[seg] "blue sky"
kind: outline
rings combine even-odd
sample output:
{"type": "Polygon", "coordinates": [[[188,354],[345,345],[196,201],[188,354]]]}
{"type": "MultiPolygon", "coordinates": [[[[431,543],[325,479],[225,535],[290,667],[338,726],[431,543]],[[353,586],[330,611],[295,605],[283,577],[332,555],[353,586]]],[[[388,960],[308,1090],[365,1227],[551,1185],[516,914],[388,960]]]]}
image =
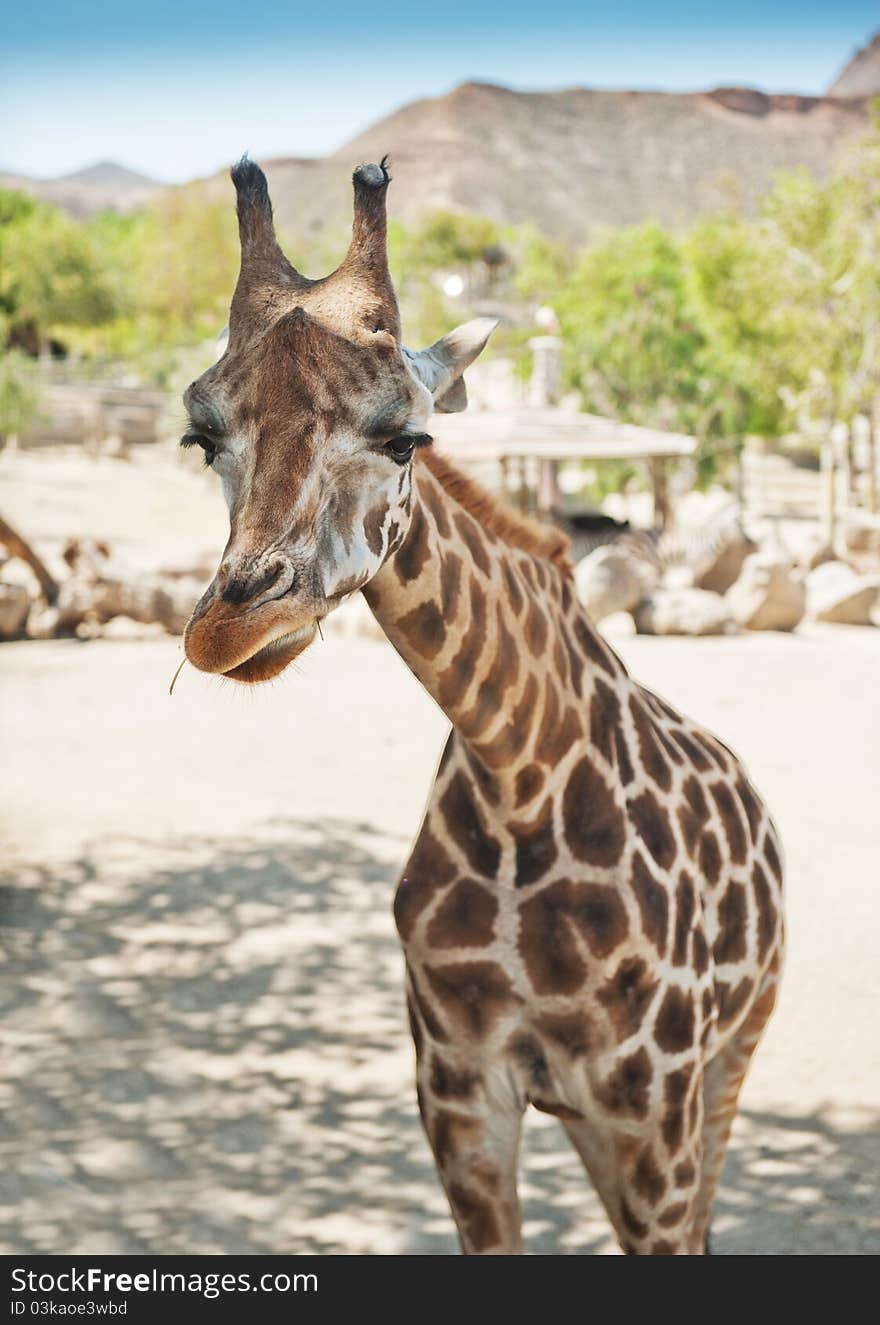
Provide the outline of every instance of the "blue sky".
{"type": "Polygon", "coordinates": [[[489,80],[527,89],[578,85],[690,90],[734,83],[774,90],[820,93],[853,52],[880,24],[877,0],[839,0],[819,6],[807,0],[740,0],[736,6],[675,0],[622,0],[595,4],[585,0],[475,0],[343,2],[254,0],[149,0],[136,10],[124,0],[22,0],[6,9],[0,53],[0,167],[40,175],[56,175],[100,159],[114,159],[168,181],[211,172],[248,150],[255,156],[326,153],[405,101],[441,94],[465,79],[489,80]]]}

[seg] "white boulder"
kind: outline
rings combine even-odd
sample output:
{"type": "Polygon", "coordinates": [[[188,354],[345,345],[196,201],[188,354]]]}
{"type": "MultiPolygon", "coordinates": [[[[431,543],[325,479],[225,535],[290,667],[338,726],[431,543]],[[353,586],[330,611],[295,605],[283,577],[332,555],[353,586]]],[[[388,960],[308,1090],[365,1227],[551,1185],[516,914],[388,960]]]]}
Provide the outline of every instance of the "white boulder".
{"type": "Polygon", "coordinates": [[[789,562],[770,552],[752,554],[745,561],[739,578],[727,593],[726,599],[735,620],[743,628],[754,631],[765,630],[789,631],[794,629],[803,618],[806,607],[806,591],[803,581],[793,572],[789,562]]]}
{"type": "Polygon", "coordinates": [[[577,563],[575,570],[575,584],[578,598],[594,621],[598,622],[613,613],[632,611],[653,587],[656,581],[656,573],[648,563],[623,546],[607,545],[595,549],[577,563]]]}
{"type": "Polygon", "coordinates": [[[820,565],[807,576],[806,586],[808,614],[813,620],[854,625],[873,625],[873,612],[880,596],[880,576],[861,576],[843,561],[832,561],[820,565]]]}
{"type": "Polygon", "coordinates": [[[652,597],[641,602],[633,613],[637,632],[641,634],[700,636],[736,633],[737,626],[725,598],[714,592],[694,588],[658,589],[652,597]]]}
{"type": "Polygon", "coordinates": [[[0,583],[0,639],[11,639],[23,633],[30,607],[31,597],[25,585],[5,583],[0,583]]]}

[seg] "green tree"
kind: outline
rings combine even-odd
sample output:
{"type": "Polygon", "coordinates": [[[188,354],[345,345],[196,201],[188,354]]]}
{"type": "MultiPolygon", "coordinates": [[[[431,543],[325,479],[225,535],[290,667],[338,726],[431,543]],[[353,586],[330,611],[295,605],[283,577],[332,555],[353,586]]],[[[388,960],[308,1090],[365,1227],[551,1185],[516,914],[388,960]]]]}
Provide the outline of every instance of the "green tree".
{"type": "Polygon", "coordinates": [[[623,420],[664,429],[693,432],[705,440],[719,436],[723,426],[715,405],[718,392],[727,386],[709,352],[707,337],[690,296],[687,263],[683,245],[656,223],[647,223],[611,235],[587,248],[580,256],[570,279],[550,300],[558,315],[565,344],[567,377],[578,388],[587,409],[623,420]]]}
{"type": "Polygon", "coordinates": [[[113,296],[101,259],[86,229],[54,207],[28,200],[10,199],[8,192],[0,202],[0,307],[8,341],[34,353],[44,349],[53,336],[63,337],[71,328],[107,323],[116,311],[113,296]]]}
{"type": "Polygon", "coordinates": [[[24,432],[38,413],[40,396],[37,387],[30,378],[31,361],[21,350],[0,350],[0,441],[24,432]]]}

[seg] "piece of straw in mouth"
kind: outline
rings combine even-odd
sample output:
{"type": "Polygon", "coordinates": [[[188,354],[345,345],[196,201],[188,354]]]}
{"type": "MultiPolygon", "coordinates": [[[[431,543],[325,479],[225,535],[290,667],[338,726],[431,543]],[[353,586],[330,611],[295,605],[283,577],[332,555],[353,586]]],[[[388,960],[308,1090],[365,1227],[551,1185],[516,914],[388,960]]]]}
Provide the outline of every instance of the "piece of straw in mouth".
{"type": "Polygon", "coordinates": [[[172,679],[169,689],[169,695],[173,695],[173,690],[177,680],[187,660],[185,656],[184,656],[176,670],[172,679]]]}

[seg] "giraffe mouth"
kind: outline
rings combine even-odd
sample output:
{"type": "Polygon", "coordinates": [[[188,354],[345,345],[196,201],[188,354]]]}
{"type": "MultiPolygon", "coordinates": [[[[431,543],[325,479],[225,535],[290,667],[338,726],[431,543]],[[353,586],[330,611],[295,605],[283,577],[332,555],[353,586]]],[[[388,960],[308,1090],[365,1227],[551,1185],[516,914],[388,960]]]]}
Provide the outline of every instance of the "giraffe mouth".
{"type": "Polygon", "coordinates": [[[278,635],[255,651],[250,657],[222,674],[230,679],[249,684],[254,684],[272,679],[277,676],[311,644],[317,632],[317,618],[296,629],[278,635]]]}

